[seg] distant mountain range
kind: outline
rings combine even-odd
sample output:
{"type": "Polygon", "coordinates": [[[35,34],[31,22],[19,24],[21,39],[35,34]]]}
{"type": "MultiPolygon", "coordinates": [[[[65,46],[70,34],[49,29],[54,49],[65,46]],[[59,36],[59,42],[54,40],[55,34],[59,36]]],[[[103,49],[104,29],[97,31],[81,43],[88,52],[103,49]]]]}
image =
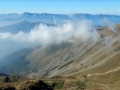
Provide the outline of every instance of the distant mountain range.
{"type": "Polygon", "coordinates": [[[13,14],[1,14],[0,17],[0,22],[5,22],[3,23],[7,22],[11,23],[10,22],[14,23],[12,22],[18,22],[27,21],[36,22],[40,21],[45,23],[54,24],[56,20],[56,22],[61,22],[63,20],[69,20],[80,19],[78,20],[85,19],[90,20],[94,23],[92,24],[99,25],[103,25],[105,24],[101,22],[101,20],[106,19],[107,19],[114,23],[120,23],[120,16],[118,15],[112,15],[102,14],[98,14],[94,15],[88,14],[77,13],[69,15],[60,14],[56,14],[42,13],[32,13],[26,12],[22,14],[11,13],[13,14]]]}

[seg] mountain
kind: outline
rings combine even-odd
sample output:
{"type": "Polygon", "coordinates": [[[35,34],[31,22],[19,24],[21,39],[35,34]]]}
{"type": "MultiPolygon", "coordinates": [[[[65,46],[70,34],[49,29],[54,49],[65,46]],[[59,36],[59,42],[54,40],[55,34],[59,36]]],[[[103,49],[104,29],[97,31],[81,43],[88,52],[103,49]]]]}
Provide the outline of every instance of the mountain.
{"type": "MultiPolygon", "coordinates": [[[[44,23],[39,21],[37,22],[35,22],[23,21],[18,23],[10,25],[9,25],[2,27],[0,27],[0,33],[5,32],[9,32],[14,34],[20,32],[20,31],[27,32],[28,32],[36,26],[37,26],[41,23],[44,24],[46,23],[44,23]]],[[[53,24],[45,24],[48,25],[49,26],[53,24]]]]}

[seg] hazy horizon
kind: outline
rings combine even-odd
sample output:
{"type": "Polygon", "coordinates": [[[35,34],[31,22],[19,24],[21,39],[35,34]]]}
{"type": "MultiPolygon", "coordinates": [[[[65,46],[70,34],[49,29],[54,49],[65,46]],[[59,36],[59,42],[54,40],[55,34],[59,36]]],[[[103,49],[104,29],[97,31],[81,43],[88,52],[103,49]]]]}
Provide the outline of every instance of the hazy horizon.
{"type": "Polygon", "coordinates": [[[84,14],[97,15],[113,15],[120,16],[120,14],[113,14],[105,13],[107,14],[102,13],[104,14],[100,13],[93,14],[91,13],[83,13],[79,12],[75,13],[77,12],[73,13],[67,13],[69,14],[61,13],[55,13],[43,12],[42,13],[36,12],[25,12],[27,11],[20,13],[15,12],[7,13],[0,13],[0,15],[6,14],[4,15],[11,14],[16,14],[21,15],[25,13],[38,14],[55,14],[68,15],[80,14],[84,14]]]}

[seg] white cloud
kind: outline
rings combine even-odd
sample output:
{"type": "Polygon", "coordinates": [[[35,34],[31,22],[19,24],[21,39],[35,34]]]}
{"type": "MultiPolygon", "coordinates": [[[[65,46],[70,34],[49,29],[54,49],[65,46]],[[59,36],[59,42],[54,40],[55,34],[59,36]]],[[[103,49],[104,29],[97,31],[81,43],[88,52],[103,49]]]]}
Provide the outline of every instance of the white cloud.
{"type": "Polygon", "coordinates": [[[89,38],[93,38],[93,40],[97,41],[99,39],[99,35],[97,31],[92,24],[92,22],[88,20],[83,20],[79,21],[75,20],[77,21],[64,21],[61,23],[54,26],[48,26],[44,24],[40,24],[39,26],[34,27],[34,29],[32,29],[29,33],[25,33],[20,31],[19,33],[15,34],[9,33],[11,32],[0,33],[0,39],[5,40],[10,40],[18,42],[29,42],[33,43],[38,42],[43,44],[54,43],[60,43],[64,41],[66,41],[66,42],[70,40],[70,39],[74,37],[75,38],[80,38],[85,41],[89,39],[89,38]]]}

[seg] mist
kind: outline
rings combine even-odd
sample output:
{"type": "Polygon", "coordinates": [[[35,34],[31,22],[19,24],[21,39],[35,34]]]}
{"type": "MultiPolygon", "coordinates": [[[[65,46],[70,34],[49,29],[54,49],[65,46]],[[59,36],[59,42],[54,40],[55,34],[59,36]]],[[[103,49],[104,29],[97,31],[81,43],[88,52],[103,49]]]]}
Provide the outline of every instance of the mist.
{"type": "Polygon", "coordinates": [[[97,31],[91,21],[87,20],[80,20],[82,21],[77,20],[73,21],[66,20],[64,21],[61,22],[63,23],[55,24],[55,26],[48,26],[45,24],[41,24],[37,26],[36,26],[27,33],[25,33],[21,31],[19,33],[15,34],[13,34],[9,32],[0,33],[0,40],[9,40],[11,41],[25,43],[23,42],[34,43],[39,43],[45,45],[49,43],[54,43],[58,44],[62,42],[70,42],[75,40],[73,39],[79,38],[84,41],[86,41],[91,38],[95,41],[97,41],[99,39],[99,35],[97,31]]]}
{"type": "Polygon", "coordinates": [[[103,21],[103,23],[105,23],[108,27],[109,30],[115,33],[119,32],[118,31],[118,29],[115,25],[115,23],[114,23],[109,20],[105,18],[101,21],[103,21]]]}

